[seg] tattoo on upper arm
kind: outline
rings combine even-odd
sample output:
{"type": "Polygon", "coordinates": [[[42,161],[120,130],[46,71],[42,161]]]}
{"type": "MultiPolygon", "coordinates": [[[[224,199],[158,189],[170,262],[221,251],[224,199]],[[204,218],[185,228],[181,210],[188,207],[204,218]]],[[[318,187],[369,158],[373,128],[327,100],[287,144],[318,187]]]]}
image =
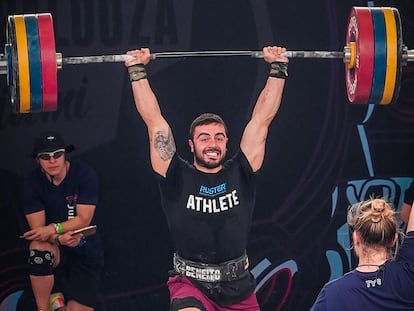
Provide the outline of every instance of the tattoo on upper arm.
{"type": "Polygon", "coordinates": [[[173,156],[176,150],[176,148],[173,136],[171,131],[169,129],[167,135],[164,131],[159,131],[155,133],[154,142],[154,147],[158,152],[161,159],[165,161],[170,160],[173,156]]]}

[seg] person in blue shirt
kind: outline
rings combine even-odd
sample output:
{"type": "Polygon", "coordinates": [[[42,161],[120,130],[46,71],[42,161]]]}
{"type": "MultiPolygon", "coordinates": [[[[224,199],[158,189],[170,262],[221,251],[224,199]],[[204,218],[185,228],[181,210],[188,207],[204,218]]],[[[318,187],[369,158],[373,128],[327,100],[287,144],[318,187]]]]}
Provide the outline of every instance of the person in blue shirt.
{"type": "Polygon", "coordinates": [[[407,224],[406,233],[402,238],[402,245],[398,245],[399,232],[396,212],[386,200],[381,198],[373,198],[354,205],[348,210],[347,221],[352,233],[353,245],[358,261],[356,268],[338,279],[328,282],[321,290],[311,310],[316,311],[328,311],[332,310],[339,311],[373,310],[377,311],[408,310],[414,310],[414,209],[411,209],[407,224]]]}
{"type": "Polygon", "coordinates": [[[66,304],[66,310],[79,311],[93,311],[97,302],[98,283],[99,275],[103,265],[103,248],[99,233],[86,236],[82,234],[74,234],[74,230],[95,224],[95,213],[98,197],[98,181],[95,171],[88,165],[82,161],[68,160],[66,154],[73,150],[74,146],[65,144],[59,133],[50,131],[40,134],[34,144],[33,156],[39,165],[28,177],[25,182],[23,192],[23,205],[25,214],[30,230],[24,233],[24,238],[29,241],[29,272],[31,285],[38,310],[63,310],[66,304]],[[50,293],[61,293],[55,296],[50,293]]]}

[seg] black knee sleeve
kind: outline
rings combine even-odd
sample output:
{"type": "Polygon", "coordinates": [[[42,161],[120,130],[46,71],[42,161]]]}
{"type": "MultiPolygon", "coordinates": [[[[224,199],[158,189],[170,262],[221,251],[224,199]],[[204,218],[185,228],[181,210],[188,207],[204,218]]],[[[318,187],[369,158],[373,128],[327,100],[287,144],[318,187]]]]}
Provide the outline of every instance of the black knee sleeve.
{"type": "Polygon", "coordinates": [[[49,251],[45,250],[31,249],[30,252],[28,261],[29,265],[30,265],[29,270],[30,275],[39,276],[53,275],[53,254],[49,251]]]}
{"type": "Polygon", "coordinates": [[[202,311],[207,311],[203,304],[197,299],[194,297],[185,297],[183,298],[174,298],[170,306],[170,311],[174,311],[190,307],[195,307],[201,310],[202,311]]]}

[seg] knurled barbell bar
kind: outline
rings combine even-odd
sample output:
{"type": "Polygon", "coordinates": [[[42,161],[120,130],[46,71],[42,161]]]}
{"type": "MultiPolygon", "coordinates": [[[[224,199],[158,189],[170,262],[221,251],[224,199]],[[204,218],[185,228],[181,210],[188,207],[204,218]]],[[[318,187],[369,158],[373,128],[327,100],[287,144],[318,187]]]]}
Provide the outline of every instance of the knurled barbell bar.
{"type": "MultiPolygon", "coordinates": [[[[342,59],[345,65],[346,75],[346,87],[349,102],[363,104],[389,104],[396,101],[400,87],[402,66],[414,60],[414,52],[403,45],[401,19],[397,9],[390,7],[353,7],[349,16],[346,37],[346,44],[343,51],[288,51],[283,54],[289,58],[303,58],[342,59]]],[[[66,65],[113,62],[123,62],[131,56],[125,54],[92,56],[62,57],[62,53],[56,53],[52,16],[49,12],[40,14],[12,15],[7,17],[5,54],[0,59],[0,74],[7,74],[7,82],[9,87],[13,113],[45,112],[57,110],[57,70],[66,65]]],[[[259,51],[196,51],[192,52],[160,52],[151,54],[151,59],[183,57],[247,56],[257,58],[263,58],[263,53],[259,51]]]]}

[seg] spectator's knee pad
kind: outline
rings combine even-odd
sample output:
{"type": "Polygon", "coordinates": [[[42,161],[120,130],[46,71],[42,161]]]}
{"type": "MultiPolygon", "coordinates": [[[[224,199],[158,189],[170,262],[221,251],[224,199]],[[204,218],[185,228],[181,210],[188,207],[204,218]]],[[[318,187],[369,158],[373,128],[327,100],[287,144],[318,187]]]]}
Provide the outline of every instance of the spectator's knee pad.
{"type": "Polygon", "coordinates": [[[44,250],[32,249],[31,251],[30,249],[29,260],[28,260],[30,267],[29,269],[30,275],[38,276],[42,276],[51,275],[53,274],[53,255],[50,251],[44,250]]]}

